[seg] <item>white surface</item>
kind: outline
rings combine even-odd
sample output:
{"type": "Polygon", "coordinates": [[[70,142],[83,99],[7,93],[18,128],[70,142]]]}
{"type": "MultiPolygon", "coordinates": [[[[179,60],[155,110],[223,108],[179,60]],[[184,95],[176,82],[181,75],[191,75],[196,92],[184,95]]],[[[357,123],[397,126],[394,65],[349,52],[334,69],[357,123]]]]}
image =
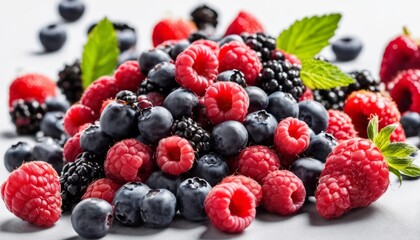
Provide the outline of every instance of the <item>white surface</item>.
{"type": "MultiPolygon", "coordinates": [[[[65,24],[69,36],[65,45],[59,52],[48,54],[41,54],[37,35],[40,28],[46,25],[60,20],[57,10],[58,1],[52,0],[32,1],[16,0],[12,1],[0,0],[0,92],[0,156],[3,156],[8,147],[22,138],[16,136],[7,111],[7,98],[9,84],[19,72],[41,72],[56,80],[58,71],[62,68],[64,63],[69,63],[81,56],[81,50],[86,38],[86,31],[89,25],[105,16],[113,20],[126,21],[137,28],[139,39],[138,48],[142,50],[151,47],[151,33],[154,23],[164,16],[171,16],[187,17],[192,8],[205,1],[129,1],[89,0],[87,9],[82,19],[74,23],[65,24]]],[[[221,233],[209,224],[190,223],[178,218],[168,229],[160,229],[115,227],[104,239],[244,239],[420,239],[420,181],[407,181],[399,188],[394,181],[384,196],[369,207],[353,211],[339,219],[325,222],[317,213],[314,204],[306,205],[299,214],[291,217],[282,217],[258,211],[257,218],[245,232],[235,235],[221,233]]],[[[341,12],[343,16],[337,36],[349,34],[359,36],[364,41],[364,48],[357,61],[340,66],[345,70],[367,68],[377,75],[383,50],[387,42],[401,31],[402,25],[407,25],[415,35],[420,36],[420,16],[418,12],[420,1],[354,1],[320,0],[270,1],[266,0],[252,1],[206,1],[218,9],[220,14],[219,32],[223,33],[228,24],[240,9],[250,10],[263,23],[269,33],[276,35],[294,21],[307,15],[341,12]]],[[[4,203],[0,200],[0,240],[39,239],[79,239],[70,224],[69,216],[65,216],[54,226],[48,229],[37,228],[20,220],[6,210],[4,203]]],[[[4,181],[9,174],[0,162],[0,184],[4,181]]],[[[323,53],[330,54],[327,48],[323,53]]]]}

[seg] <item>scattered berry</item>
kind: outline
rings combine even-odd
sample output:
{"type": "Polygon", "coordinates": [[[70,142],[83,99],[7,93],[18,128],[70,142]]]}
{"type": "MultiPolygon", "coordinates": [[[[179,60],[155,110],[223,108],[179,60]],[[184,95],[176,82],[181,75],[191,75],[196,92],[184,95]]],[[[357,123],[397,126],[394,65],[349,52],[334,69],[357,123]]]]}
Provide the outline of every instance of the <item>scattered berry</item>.
{"type": "Polygon", "coordinates": [[[142,88],[146,84],[146,89],[140,89],[138,93],[147,93],[152,87],[156,91],[165,95],[169,94],[171,92],[175,89],[179,87],[179,86],[175,79],[175,65],[172,63],[164,62],[156,65],[150,70],[148,74],[146,79],[147,83],[143,84],[139,87],[142,88]],[[151,84],[153,86],[147,86],[151,84]]]}
{"type": "Polygon", "coordinates": [[[130,106],[118,101],[115,101],[108,104],[103,111],[100,118],[100,126],[103,132],[104,133],[112,138],[117,139],[122,139],[132,137],[137,134],[136,122],[137,124],[137,111],[130,106]]]}
{"type": "Polygon", "coordinates": [[[328,126],[328,121],[329,116],[327,110],[319,103],[315,101],[307,100],[298,103],[299,109],[299,120],[303,121],[317,134],[321,132],[326,130],[328,126]]]}
{"type": "Polygon", "coordinates": [[[27,162],[32,161],[32,147],[26,142],[19,142],[15,144],[14,144],[9,148],[6,151],[4,157],[4,162],[6,169],[10,172],[20,167],[23,163],[27,162]]]}
{"type": "Polygon", "coordinates": [[[209,153],[199,158],[196,164],[191,172],[193,176],[201,178],[207,181],[211,186],[215,186],[216,184],[220,183],[222,179],[229,175],[229,170],[227,165],[223,157],[216,153],[209,153]]]}
{"type": "Polygon", "coordinates": [[[233,41],[242,42],[243,44],[243,40],[241,36],[237,34],[231,34],[226,36],[225,36],[218,41],[217,43],[218,43],[220,47],[224,45],[233,41]]]}
{"type": "Polygon", "coordinates": [[[316,159],[310,158],[300,158],[293,163],[290,167],[290,171],[292,172],[302,181],[305,188],[307,197],[314,196],[320,175],[324,168],[324,163],[316,159]]]}
{"type": "Polygon", "coordinates": [[[114,75],[115,79],[115,83],[117,86],[119,90],[129,90],[135,92],[136,92],[141,83],[145,78],[145,76],[141,73],[139,65],[137,61],[130,60],[132,61],[127,61],[121,64],[117,69],[114,75]]]}
{"type": "Polygon", "coordinates": [[[95,114],[92,109],[84,105],[80,104],[73,104],[66,113],[64,119],[63,125],[65,130],[70,136],[74,136],[80,129],[80,127],[88,123],[91,123],[96,120],[95,114]]]}
{"type": "Polygon", "coordinates": [[[58,50],[61,49],[65,42],[67,38],[67,34],[65,30],[61,25],[56,24],[52,24],[45,27],[40,30],[39,35],[40,41],[44,48],[46,52],[53,52],[58,50]]]}
{"type": "MultiPolygon", "coordinates": [[[[138,98],[136,94],[134,92],[127,90],[122,90],[118,92],[115,97],[115,100],[118,101],[118,100],[124,102],[124,104],[128,105],[132,107],[137,101],[138,103],[138,98]]],[[[113,101],[108,101],[111,99],[109,99],[104,102],[102,106],[101,112],[102,114],[103,110],[108,104],[106,104],[105,103],[106,102],[110,103],[113,101]]]]}
{"type": "Polygon", "coordinates": [[[271,114],[279,121],[289,117],[297,118],[299,114],[299,107],[296,101],[290,94],[278,91],[269,95],[269,103],[267,109],[266,107],[267,112],[271,114]]]}
{"type": "Polygon", "coordinates": [[[226,183],[230,183],[232,182],[240,184],[244,186],[250,190],[253,194],[255,198],[255,202],[256,206],[260,205],[262,198],[262,190],[261,186],[258,182],[251,178],[243,175],[237,174],[239,175],[231,175],[224,178],[221,182],[221,184],[226,183]]]}
{"type": "Polygon", "coordinates": [[[61,146],[57,143],[51,139],[49,138],[42,142],[36,143],[32,150],[32,157],[33,159],[46,162],[52,165],[53,168],[60,174],[64,164],[63,157],[63,150],[61,146]]]}
{"type": "Polygon", "coordinates": [[[217,153],[222,155],[229,156],[237,154],[245,147],[248,141],[248,134],[246,129],[240,122],[234,121],[226,121],[214,127],[212,132],[213,146],[217,153]]]}
{"type": "Polygon", "coordinates": [[[58,7],[60,15],[67,21],[72,22],[77,21],[83,14],[85,10],[85,5],[82,1],[78,0],[61,0],[58,7]]]}
{"type": "Polygon", "coordinates": [[[244,88],[246,88],[246,83],[244,74],[241,71],[237,70],[233,69],[235,70],[229,70],[219,73],[216,78],[216,81],[221,81],[234,82],[243,87],[244,88]]]}
{"type": "Polygon", "coordinates": [[[240,11],[233,21],[231,22],[226,31],[225,36],[233,34],[237,34],[239,35],[243,33],[247,33],[251,34],[261,32],[265,32],[264,28],[260,22],[251,14],[248,12],[244,11],[240,11]]]}
{"type": "Polygon", "coordinates": [[[171,131],[172,135],[177,135],[188,140],[191,145],[194,149],[195,152],[201,154],[210,151],[211,147],[210,145],[211,137],[210,133],[203,128],[196,122],[190,118],[183,118],[179,120],[175,120],[172,126],[171,131]]]}
{"type": "Polygon", "coordinates": [[[345,113],[341,111],[335,110],[328,110],[328,116],[329,114],[328,122],[328,126],[325,132],[330,134],[333,135],[336,140],[340,142],[341,141],[346,140],[357,137],[357,133],[350,117],[345,113]]]}
{"type": "Polygon", "coordinates": [[[245,119],[244,125],[248,132],[249,136],[249,141],[255,144],[267,145],[269,146],[273,144],[274,133],[278,124],[276,118],[272,115],[263,110],[258,111],[248,114],[245,119]]]}
{"type": "Polygon", "coordinates": [[[273,37],[261,32],[258,32],[253,34],[244,33],[243,32],[242,37],[246,45],[248,46],[256,52],[262,62],[266,62],[270,60],[272,55],[272,51],[274,51],[276,47],[276,41],[273,37]]]}
{"type": "Polygon", "coordinates": [[[251,146],[244,149],[239,156],[238,169],[239,173],[245,176],[250,177],[260,183],[262,182],[263,178],[267,176],[270,173],[279,169],[280,165],[280,161],[275,152],[267,147],[263,146],[251,146]]]}
{"type": "MultiPolygon", "coordinates": [[[[152,38],[154,47],[167,40],[178,40],[186,38],[193,32],[197,29],[192,22],[182,19],[166,18],[158,22],[154,27],[152,34],[152,38]]],[[[142,66],[142,64],[139,65],[142,66]]]]}
{"type": "Polygon", "coordinates": [[[83,150],[84,151],[92,153],[92,154],[101,156],[105,155],[113,143],[113,139],[105,133],[104,132],[99,125],[90,125],[90,126],[83,131],[82,131],[79,142],[80,145],[83,150]]]}
{"type": "Polygon", "coordinates": [[[77,158],[83,151],[83,150],[80,143],[81,132],[78,133],[68,139],[65,144],[63,148],[63,157],[66,162],[74,162],[77,158]]]}
{"type": "Polygon", "coordinates": [[[154,172],[153,172],[147,180],[146,183],[151,189],[166,189],[173,193],[175,196],[178,188],[181,183],[182,183],[183,179],[179,176],[171,175],[159,170],[158,170],[154,172]]]}
{"type": "Polygon", "coordinates": [[[250,113],[261,110],[265,110],[268,107],[269,101],[267,94],[260,88],[255,86],[249,86],[245,88],[246,93],[247,92],[249,99],[249,107],[247,112],[250,113]]]}
{"type": "Polygon", "coordinates": [[[49,96],[56,96],[56,86],[55,82],[48,77],[44,75],[35,73],[31,73],[20,76],[13,80],[13,81],[9,87],[9,108],[13,105],[14,101],[20,99],[27,100],[31,100],[35,99],[37,101],[41,104],[44,103],[45,99],[49,96]]]}
{"type": "Polygon", "coordinates": [[[70,103],[73,104],[80,100],[83,93],[83,89],[81,77],[81,72],[80,61],[76,60],[73,64],[68,65],[67,63],[64,68],[61,70],[58,75],[57,87],[61,89],[61,91],[65,96],[70,103]]]}
{"type": "Polygon", "coordinates": [[[68,109],[70,106],[69,102],[62,96],[50,96],[46,98],[44,103],[46,107],[46,111],[49,112],[61,112],[65,113],[68,109]]]}
{"type": "Polygon", "coordinates": [[[144,138],[153,143],[157,143],[161,139],[169,135],[171,127],[173,123],[173,118],[170,112],[166,108],[157,106],[146,109],[142,110],[138,118],[138,129],[140,133],[144,138]]]}
{"type": "Polygon", "coordinates": [[[216,28],[218,23],[218,15],[217,11],[210,7],[204,4],[197,7],[192,11],[190,15],[191,15],[193,21],[199,30],[207,30],[209,27],[216,28]]]}
{"type": "Polygon", "coordinates": [[[98,198],[106,201],[111,204],[114,198],[115,194],[119,189],[120,185],[107,178],[102,178],[97,180],[96,180],[90,184],[87,188],[85,193],[84,194],[81,198],[82,200],[90,198],[98,198]]]}
{"type": "Polygon", "coordinates": [[[176,198],[173,193],[165,189],[153,189],[148,192],[141,200],[140,205],[140,211],[141,217],[146,226],[156,228],[160,228],[167,227],[172,221],[175,216],[176,212],[176,207],[177,203],[176,198]]]}
{"type": "Polygon", "coordinates": [[[199,105],[199,101],[197,95],[190,91],[186,89],[182,88],[178,88],[178,89],[170,93],[165,99],[163,103],[163,107],[170,111],[172,115],[175,119],[180,119],[183,117],[193,117],[197,116],[199,105]]]}
{"type": "Polygon", "coordinates": [[[412,69],[399,73],[393,82],[395,86],[391,89],[390,94],[393,100],[396,103],[399,110],[402,113],[409,111],[420,113],[420,70],[416,70],[412,69]]]}
{"type": "Polygon", "coordinates": [[[144,76],[147,76],[150,70],[158,64],[161,63],[166,62],[170,62],[171,60],[170,56],[164,51],[160,49],[150,49],[152,50],[148,50],[141,53],[139,59],[139,64],[141,72],[144,76]]]}
{"type": "Polygon", "coordinates": [[[289,117],[279,122],[274,135],[274,144],[276,148],[282,155],[287,156],[294,156],[299,154],[306,150],[309,145],[310,141],[310,136],[308,128],[308,125],[304,122],[295,118],[289,117]]]}
{"type": "Polygon", "coordinates": [[[63,123],[65,113],[63,112],[47,112],[43,117],[40,124],[40,129],[44,134],[46,136],[51,137],[55,139],[60,139],[65,133],[63,123]]]}
{"type": "Polygon", "coordinates": [[[322,104],[326,109],[341,110],[343,109],[345,100],[346,100],[347,94],[347,90],[344,88],[340,87],[336,87],[331,89],[321,90],[315,89],[313,92],[313,99],[311,100],[314,100],[322,104]]]}
{"type": "Polygon", "coordinates": [[[356,59],[361,51],[363,47],[362,41],[359,38],[355,37],[344,37],[339,39],[338,39],[332,43],[332,50],[334,53],[338,61],[350,61],[356,59]]]}
{"type": "Polygon", "coordinates": [[[160,169],[165,172],[174,175],[179,175],[186,172],[192,168],[194,161],[195,157],[194,150],[189,142],[184,138],[177,136],[172,136],[160,140],[156,150],[156,162],[160,169]]]}
{"type": "Polygon", "coordinates": [[[366,70],[362,70],[360,71],[353,71],[349,73],[350,77],[352,77],[355,81],[355,83],[350,84],[347,88],[346,94],[349,95],[351,92],[363,89],[373,92],[380,92],[381,90],[380,84],[380,80],[374,77],[370,71],[366,70]]]}
{"type": "Polygon", "coordinates": [[[336,147],[338,143],[337,142],[333,135],[332,135],[328,133],[322,132],[310,138],[310,142],[308,147],[303,154],[305,156],[314,158],[320,161],[325,163],[327,156],[330,154],[334,147],[336,147]]]}
{"type": "Polygon", "coordinates": [[[182,182],[179,187],[176,194],[177,204],[180,214],[190,221],[202,221],[207,219],[207,216],[205,212],[204,203],[207,196],[211,189],[210,184],[203,179],[195,177],[193,178],[189,178],[182,182]]]}
{"type": "Polygon", "coordinates": [[[32,134],[38,131],[46,110],[45,105],[43,104],[39,104],[39,102],[35,100],[27,100],[19,99],[14,102],[9,111],[13,123],[16,127],[16,132],[19,134],[32,134]]]}
{"type": "Polygon", "coordinates": [[[420,114],[416,112],[407,112],[403,114],[400,120],[400,122],[402,126],[407,137],[412,137],[420,135],[420,114]]]}

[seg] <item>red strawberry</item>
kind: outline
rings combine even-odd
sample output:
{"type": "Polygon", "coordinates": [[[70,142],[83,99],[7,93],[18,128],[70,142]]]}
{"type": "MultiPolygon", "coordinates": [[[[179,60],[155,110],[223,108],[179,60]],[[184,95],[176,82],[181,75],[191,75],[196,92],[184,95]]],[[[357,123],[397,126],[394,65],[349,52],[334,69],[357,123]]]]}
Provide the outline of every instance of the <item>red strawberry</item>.
{"type": "Polygon", "coordinates": [[[153,30],[152,37],[154,47],[168,40],[178,40],[187,38],[192,32],[196,31],[196,26],[191,22],[183,19],[167,18],[158,22],[155,26],[153,30]]]}
{"type": "Polygon", "coordinates": [[[409,70],[400,72],[397,76],[393,82],[394,86],[390,93],[392,98],[397,104],[398,108],[402,114],[407,111],[412,111],[420,113],[420,70],[409,69],[409,70]]]}
{"type": "Polygon", "coordinates": [[[252,15],[248,12],[244,11],[240,11],[239,13],[233,21],[229,26],[226,31],[225,36],[233,34],[237,34],[240,35],[240,34],[245,32],[251,34],[259,32],[265,32],[264,28],[260,22],[252,15]]]}

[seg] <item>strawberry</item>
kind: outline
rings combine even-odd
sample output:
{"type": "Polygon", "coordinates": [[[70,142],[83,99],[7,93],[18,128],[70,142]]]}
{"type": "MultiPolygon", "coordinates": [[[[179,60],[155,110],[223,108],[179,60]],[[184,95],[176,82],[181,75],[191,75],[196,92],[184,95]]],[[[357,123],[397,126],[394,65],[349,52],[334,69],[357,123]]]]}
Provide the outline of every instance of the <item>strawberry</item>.
{"type": "Polygon", "coordinates": [[[410,155],[419,149],[406,143],[402,142],[398,142],[390,143],[390,136],[397,126],[395,124],[386,126],[378,134],[378,117],[376,116],[369,122],[368,131],[369,139],[355,138],[341,142],[334,149],[327,158],[325,168],[321,174],[315,196],[318,213],[323,217],[327,219],[337,218],[355,208],[367,206],[374,202],[384,194],[388,187],[389,183],[389,172],[395,173],[401,182],[401,173],[411,176],[420,176],[420,168],[412,163],[414,159],[410,155]]]}
{"type": "Polygon", "coordinates": [[[240,11],[236,17],[231,23],[228,27],[226,31],[225,36],[233,34],[241,35],[240,34],[245,32],[251,34],[259,32],[265,32],[264,28],[260,22],[252,15],[248,12],[244,11],[240,11]]]}
{"type": "Polygon", "coordinates": [[[164,42],[168,40],[178,40],[187,38],[193,32],[197,30],[195,26],[192,22],[182,19],[169,18],[165,18],[158,22],[155,26],[153,30],[152,37],[154,47],[155,47],[164,42]]]}
{"type": "Polygon", "coordinates": [[[412,111],[420,113],[420,70],[409,69],[411,70],[403,71],[399,73],[393,82],[394,87],[391,90],[390,94],[392,98],[396,103],[401,113],[408,111],[412,111]]]}

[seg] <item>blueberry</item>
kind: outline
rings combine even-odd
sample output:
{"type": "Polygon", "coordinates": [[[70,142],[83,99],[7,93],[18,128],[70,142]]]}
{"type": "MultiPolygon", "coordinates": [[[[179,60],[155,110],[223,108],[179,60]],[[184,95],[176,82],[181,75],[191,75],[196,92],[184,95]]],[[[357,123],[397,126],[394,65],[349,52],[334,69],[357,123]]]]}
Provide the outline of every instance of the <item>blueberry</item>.
{"type": "Polygon", "coordinates": [[[112,225],[113,221],[113,207],[106,201],[101,199],[95,198],[88,198],[78,203],[74,208],[71,215],[71,221],[73,229],[77,232],[77,234],[84,238],[95,239],[104,237],[109,231],[112,225]]]}
{"type": "Polygon", "coordinates": [[[416,136],[420,134],[420,114],[416,112],[407,112],[401,117],[400,122],[401,124],[407,137],[412,137],[416,136]]]}
{"type": "Polygon", "coordinates": [[[147,76],[147,81],[153,85],[156,88],[167,94],[168,93],[172,91],[174,89],[179,87],[179,84],[176,82],[175,77],[175,65],[172,63],[165,62],[158,64],[152,68],[149,72],[147,76]]]}
{"type": "Polygon", "coordinates": [[[140,55],[139,60],[139,64],[141,67],[141,72],[146,76],[147,76],[149,71],[156,65],[163,62],[170,62],[171,60],[170,56],[164,51],[160,49],[150,49],[152,50],[145,51],[140,55]]]}
{"type": "Polygon", "coordinates": [[[298,103],[299,110],[299,114],[298,118],[306,123],[314,132],[316,134],[326,130],[328,125],[328,119],[329,121],[328,113],[324,106],[320,103],[312,100],[306,100],[298,103]]]}
{"type": "Polygon", "coordinates": [[[66,20],[70,22],[73,22],[79,19],[83,14],[85,10],[85,5],[82,1],[78,0],[62,0],[59,4],[59,12],[62,17],[66,20]]]}
{"type": "Polygon", "coordinates": [[[179,186],[182,182],[182,179],[178,176],[171,175],[163,172],[161,171],[154,171],[147,180],[146,183],[150,188],[154,189],[158,189],[158,188],[162,189],[166,189],[175,194],[179,186]]]}
{"type": "Polygon", "coordinates": [[[60,139],[65,133],[63,124],[65,112],[47,112],[44,116],[42,120],[40,126],[40,130],[45,134],[43,135],[51,137],[55,139],[60,139]]]}
{"type": "Polygon", "coordinates": [[[40,30],[39,36],[41,43],[46,51],[51,52],[59,50],[64,44],[66,40],[67,36],[67,34],[62,26],[56,24],[52,24],[45,27],[40,30]]]}
{"type": "Polygon", "coordinates": [[[137,135],[136,127],[137,113],[133,108],[120,102],[110,102],[105,108],[102,113],[100,117],[100,124],[102,131],[111,137],[115,139],[122,139],[137,135]]]}
{"type": "Polygon", "coordinates": [[[66,112],[70,105],[66,98],[63,96],[50,96],[46,98],[44,104],[45,102],[46,107],[48,112],[66,112]]]}
{"type": "Polygon", "coordinates": [[[268,112],[274,116],[279,122],[284,119],[288,117],[292,117],[297,118],[299,114],[299,108],[295,99],[290,94],[278,91],[275,92],[269,95],[269,103],[267,109],[266,107],[267,112],[268,112]]]}
{"type": "Polygon", "coordinates": [[[172,221],[175,216],[176,212],[176,198],[173,193],[168,190],[164,189],[155,189],[149,191],[142,199],[140,203],[140,211],[142,219],[147,226],[155,228],[160,228],[168,226],[172,221]]]}
{"type": "Polygon", "coordinates": [[[113,143],[113,139],[102,131],[101,127],[98,125],[91,125],[83,131],[80,138],[80,142],[81,148],[85,151],[89,152],[96,155],[102,156],[106,154],[110,147],[113,143]]]}
{"type": "Polygon", "coordinates": [[[248,141],[248,134],[246,129],[240,122],[229,120],[231,121],[226,121],[214,127],[212,133],[212,137],[214,145],[214,149],[219,153],[226,156],[238,154],[246,145],[248,141]]]}
{"type": "Polygon", "coordinates": [[[197,162],[192,171],[193,176],[205,179],[211,186],[215,186],[216,184],[220,183],[223,178],[229,175],[229,169],[226,163],[224,158],[220,155],[216,153],[209,153],[199,158],[197,162]]]}
{"type": "Polygon", "coordinates": [[[248,132],[250,141],[258,145],[267,145],[269,146],[273,144],[274,134],[278,123],[276,119],[273,115],[268,113],[264,109],[259,111],[253,112],[247,115],[245,120],[244,125],[248,132]]]}
{"type": "Polygon", "coordinates": [[[124,225],[133,226],[137,226],[142,223],[141,219],[140,210],[140,202],[143,197],[149,192],[150,188],[146,184],[138,182],[130,182],[132,183],[127,183],[120,188],[115,194],[113,201],[114,211],[114,215],[116,219],[124,225]]]}
{"type": "Polygon", "coordinates": [[[17,142],[19,143],[13,145],[8,149],[7,150],[4,156],[4,162],[6,169],[10,172],[11,172],[19,167],[25,162],[31,161],[32,159],[32,149],[30,145],[26,142],[17,142]]]}
{"type": "Polygon", "coordinates": [[[170,93],[164,100],[163,106],[170,111],[172,115],[175,119],[179,119],[183,117],[194,117],[198,114],[199,102],[197,95],[186,89],[180,88],[170,93]]]}
{"type": "Polygon", "coordinates": [[[173,60],[176,60],[177,56],[182,52],[189,47],[190,43],[188,40],[180,40],[170,49],[169,54],[173,60]]]}
{"type": "Polygon", "coordinates": [[[38,143],[33,147],[32,152],[32,158],[35,160],[44,161],[52,165],[55,170],[56,170],[58,174],[60,174],[64,164],[63,159],[63,151],[62,147],[55,142],[50,138],[46,138],[43,142],[38,143]]]}
{"type": "Polygon", "coordinates": [[[240,35],[232,34],[233,35],[229,35],[224,37],[218,41],[218,43],[220,47],[232,41],[236,41],[243,42],[243,40],[241,36],[240,35]]]}
{"type": "Polygon", "coordinates": [[[330,134],[323,132],[320,133],[311,138],[310,143],[308,147],[303,154],[308,157],[311,157],[325,163],[328,155],[338,143],[336,139],[330,134]]]}
{"type": "Polygon", "coordinates": [[[176,195],[178,208],[182,216],[191,221],[202,221],[208,219],[205,211],[204,204],[206,197],[212,188],[208,182],[200,178],[195,177],[184,180],[179,187],[176,195]]]}
{"type": "Polygon", "coordinates": [[[310,158],[303,158],[296,160],[290,167],[290,171],[294,173],[297,177],[301,179],[304,185],[306,192],[307,197],[312,196],[314,196],[318,182],[318,180],[324,168],[324,163],[316,159],[310,158]]]}
{"type": "Polygon", "coordinates": [[[161,139],[169,135],[171,127],[173,123],[173,118],[170,112],[164,107],[157,106],[142,110],[142,111],[138,119],[138,129],[141,135],[145,137],[149,141],[155,143],[161,139]]]}
{"type": "Polygon", "coordinates": [[[209,39],[209,38],[208,34],[204,31],[199,31],[201,30],[194,32],[189,35],[188,40],[191,44],[192,43],[199,40],[205,40],[209,39]]]}
{"type": "Polygon", "coordinates": [[[249,104],[248,113],[250,113],[261,110],[265,110],[268,107],[269,103],[269,99],[267,95],[261,88],[254,86],[249,86],[245,88],[245,89],[249,97],[249,104]]]}
{"type": "Polygon", "coordinates": [[[125,51],[124,51],[119,55],[118,64],[119,65],[127,61],[137,61],[139,57],[140,53],[137,50],[133,49],[129,49],[125,51]]]}
{"type": "Polygon", "coordinates": [[[344,37],[337,40],[332,43],[332,50],[336,56],[337,61],[350,61],[356,59],[357,57],[360,53],[363,47],[363,43],[362,42],[359,38],[355,37],[344,37]]]}
{"type": "Polygon", "coordinates": [[[135,46],[137,42],[136,32],[129,28],[118,31],[117,30],[117,35],[119,48],[121,52],[125,51],[135,46]]]}

